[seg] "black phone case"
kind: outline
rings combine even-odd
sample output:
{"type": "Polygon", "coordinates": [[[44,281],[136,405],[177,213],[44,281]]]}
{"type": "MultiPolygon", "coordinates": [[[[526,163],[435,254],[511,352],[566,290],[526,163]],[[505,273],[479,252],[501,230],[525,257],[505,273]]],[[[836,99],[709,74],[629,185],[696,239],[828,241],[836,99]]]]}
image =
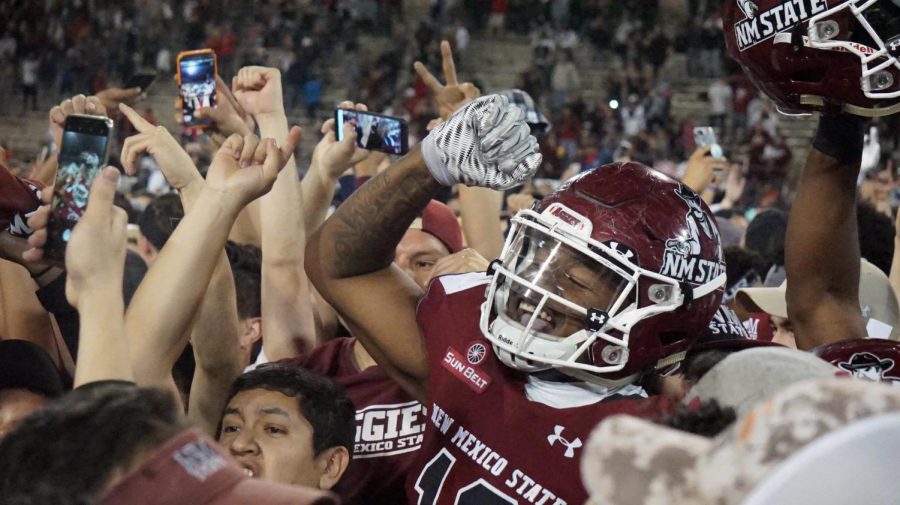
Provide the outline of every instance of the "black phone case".
{"type": "MultiPolygon", "coordinates": [[[[64,129],[64,140],[66,132],[72,132],[93,135],[106,136],[106,140],[104,152],[99,161],[98,170],[102,170],[108,162],[109,150],[109,141],[113,128],[113,121],[107,117],[74,114],[67,117],[64,129]]],[[[66,244],[61,235],[65,229],[53,216],[51,212],[47,230],[48,232],[47,241],[44,247],[44,262],[60,266],[64,265],[66,244]]],[[[51,205],[51,210],[56,207],[58,201],[55,193],[51,205]]],[[[63,152],[62,144],[58,150],[58,155],[63,152]]]]}

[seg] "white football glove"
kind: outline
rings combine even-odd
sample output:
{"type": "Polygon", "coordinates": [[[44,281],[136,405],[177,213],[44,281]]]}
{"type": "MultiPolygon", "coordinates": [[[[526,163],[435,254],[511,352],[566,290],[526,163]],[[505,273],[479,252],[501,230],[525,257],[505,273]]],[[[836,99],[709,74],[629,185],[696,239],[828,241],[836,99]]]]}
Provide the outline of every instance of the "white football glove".
{"type": "Polygon", "coordinates": [[[487,95],[475,100],[456,112],[446,121],[435,128],[421,143],[421,151],[429,171],[439,183],[449,187],[457,183],[503,190],[523,184],[529,180],[540,165],[542,160],[536,139],[532,136],[521,109],[514,105],[510,105],[505,97],[498,95],[487,95]]]}

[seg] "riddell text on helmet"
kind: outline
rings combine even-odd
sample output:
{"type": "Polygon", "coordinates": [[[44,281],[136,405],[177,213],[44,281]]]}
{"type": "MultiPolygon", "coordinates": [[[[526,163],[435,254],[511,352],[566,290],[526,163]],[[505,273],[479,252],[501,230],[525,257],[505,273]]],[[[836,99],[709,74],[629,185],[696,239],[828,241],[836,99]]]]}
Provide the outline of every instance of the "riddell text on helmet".
{"type": "Polygon", "coordinates": [[[827,0],[790,0],[777,5],[769,10],[762,12],[751,18],[747,18],[735,24],[735,35],[738,48],[743,51],[795,25],[827,10],[828,9],[827,0]]]}

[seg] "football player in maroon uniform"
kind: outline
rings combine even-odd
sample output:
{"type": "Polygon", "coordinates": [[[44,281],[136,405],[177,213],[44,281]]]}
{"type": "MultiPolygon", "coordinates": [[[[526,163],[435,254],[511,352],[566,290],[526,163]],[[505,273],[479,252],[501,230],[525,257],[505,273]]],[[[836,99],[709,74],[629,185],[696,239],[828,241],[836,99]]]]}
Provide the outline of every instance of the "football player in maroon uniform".
{"type": "Polygon", "coordinates": [[[410,503],[582,503],[587,497],[577,475],[581,447],[591,428],[603,417],[621,412],[654,417],[667,410],[666,401],[648,396],[636,383],[643,375],[677,365],[720,304],[725,275],[718,229],[708,209],[693,192],[671,179],[639,164],[610,164],[576,178],[533,209],[517,214],[500,259],[491,266],[492,276],[479,273],[438,277],[425,294],[391,262],[396,246],[409,225],[442,185],[460,183],[502,189],[520,184],[533,173],[541,158],[519,110],[494,94],[469,103],[432,131],[420,146],[361,188],[310,238],[306,258],[307,271],[316,286],[386,372],[427,406],[429,419],[417,467],[407,484],[410,503]]]}

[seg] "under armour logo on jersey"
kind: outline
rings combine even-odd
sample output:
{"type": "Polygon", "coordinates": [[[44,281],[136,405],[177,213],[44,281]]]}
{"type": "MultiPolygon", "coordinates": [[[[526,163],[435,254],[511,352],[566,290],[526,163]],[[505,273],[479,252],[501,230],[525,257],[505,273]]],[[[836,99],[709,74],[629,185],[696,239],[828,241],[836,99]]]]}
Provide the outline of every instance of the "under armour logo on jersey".
{"type": "Polygon", "coordinates": [[[548,442],[552,447],[557,442],[566,447],[566,450],[564,456],[568,458],[573,458],[574,456],[575,449],[582,447],[582,441],[577,437],[572,441],[567,440],[561,436],[565,428],[559,425],[555,425],[554,434],[547,437],[548,442]]]}

